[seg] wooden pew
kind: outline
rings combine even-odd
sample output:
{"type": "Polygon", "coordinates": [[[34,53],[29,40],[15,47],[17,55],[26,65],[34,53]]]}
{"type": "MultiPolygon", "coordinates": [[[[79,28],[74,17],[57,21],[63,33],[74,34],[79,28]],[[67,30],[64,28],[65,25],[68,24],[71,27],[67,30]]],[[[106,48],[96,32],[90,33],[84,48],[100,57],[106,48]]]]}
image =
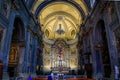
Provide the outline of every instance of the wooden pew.
{"type": "MultiPolygon", "coordinates": [[[[65,80],[95,80],[95,79],[83,78],[69,78],[67,79],[65,80]]],[[[47,78],[35,78],[32,80],[47,80],[47,78]]],[[[54,78],[54,80],[55,80],[55,79],[54,78]]]]}
{"type": "Polygon", "coordinates": [[[95,80],[95,79],[83,78],[69,78],[66,80],[95,80]]]}

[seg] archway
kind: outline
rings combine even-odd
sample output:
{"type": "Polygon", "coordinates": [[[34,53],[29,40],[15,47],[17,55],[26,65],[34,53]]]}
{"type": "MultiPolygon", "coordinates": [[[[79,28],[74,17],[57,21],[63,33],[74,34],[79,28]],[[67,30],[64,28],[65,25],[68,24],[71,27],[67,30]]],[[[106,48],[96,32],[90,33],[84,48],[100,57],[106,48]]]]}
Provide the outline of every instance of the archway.
{"type": "Polygon", "coordinates": [[[15,18],[14,25],[13,24],[14,28],[13,26],[12,37],[10,49],[9,58],[8,70],[9,76],[10,77],[18,76],[17,72],[18,73],[20,73],[22,68],[22,64],[23,58],[22,60],[23,57],[25,45],[25,32],[23,23],[20,18],[15,18]]]}
{"type": "Polygon", "coordinates": [[[96,54],[95,52],[96,57],[97,67],[97,71],[98,73],[102,73],[103,77],[107,77],[110,78],[111,72],[111,68],[110,59],[108,47],[107,37],[105,27],[104,21],[102,20],[101,20],[97,23],[95,31],[95,50],[96,54]]]}

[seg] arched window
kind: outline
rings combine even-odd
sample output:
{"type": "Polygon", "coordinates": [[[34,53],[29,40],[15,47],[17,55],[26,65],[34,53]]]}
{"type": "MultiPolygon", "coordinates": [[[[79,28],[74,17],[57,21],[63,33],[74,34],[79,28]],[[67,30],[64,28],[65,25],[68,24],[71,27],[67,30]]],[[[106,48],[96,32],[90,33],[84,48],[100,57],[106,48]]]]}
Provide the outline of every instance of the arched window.
{"type": "Polygon", "coordinates": [[[26,4],[28,0],[24,0],[25,2],[26,4]]]}
{"type": "Polygon", "coordinates": [[[95,1],[96,0],[90,0],[91,9],[92,8],[93,8],[95,1]]]}

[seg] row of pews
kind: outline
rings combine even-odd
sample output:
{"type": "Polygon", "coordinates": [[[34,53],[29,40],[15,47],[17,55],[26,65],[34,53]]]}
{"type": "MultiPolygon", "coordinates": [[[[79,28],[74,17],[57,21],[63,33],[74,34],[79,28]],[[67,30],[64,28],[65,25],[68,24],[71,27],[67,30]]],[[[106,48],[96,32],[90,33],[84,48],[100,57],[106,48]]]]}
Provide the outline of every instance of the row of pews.
{"type": "MultiPolygon", "coordinates": [[[[95,80],[95,79],[83,78],[68,78],[65,80],[95,80]]],[[[35,78],[32,80],[49,80],[46,78],[35,78]]],[[[55,80],[54,78],[53,80],[55,80]]]]}

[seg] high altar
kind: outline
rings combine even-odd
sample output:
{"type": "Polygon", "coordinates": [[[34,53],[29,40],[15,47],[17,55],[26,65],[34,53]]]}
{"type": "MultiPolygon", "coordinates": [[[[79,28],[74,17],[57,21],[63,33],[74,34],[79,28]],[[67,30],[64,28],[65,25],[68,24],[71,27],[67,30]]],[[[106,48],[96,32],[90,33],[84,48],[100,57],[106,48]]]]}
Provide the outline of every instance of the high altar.
{"type": "Polygon", "coordinates": [[[69,73],[70,70],[77,70],[78,62],[78,57],[77,48],[75,48],[75,45],[70,46],[69,44],[68,46],[64,40],[56,40],[56,42],[51,46],[45,48],[43,54],[44,52],[43,62],[44,60],[43,64],[44,63],[43,67],[45,72],[52,71],[54,73],[65,73],[63,74],[69,73]]]}

